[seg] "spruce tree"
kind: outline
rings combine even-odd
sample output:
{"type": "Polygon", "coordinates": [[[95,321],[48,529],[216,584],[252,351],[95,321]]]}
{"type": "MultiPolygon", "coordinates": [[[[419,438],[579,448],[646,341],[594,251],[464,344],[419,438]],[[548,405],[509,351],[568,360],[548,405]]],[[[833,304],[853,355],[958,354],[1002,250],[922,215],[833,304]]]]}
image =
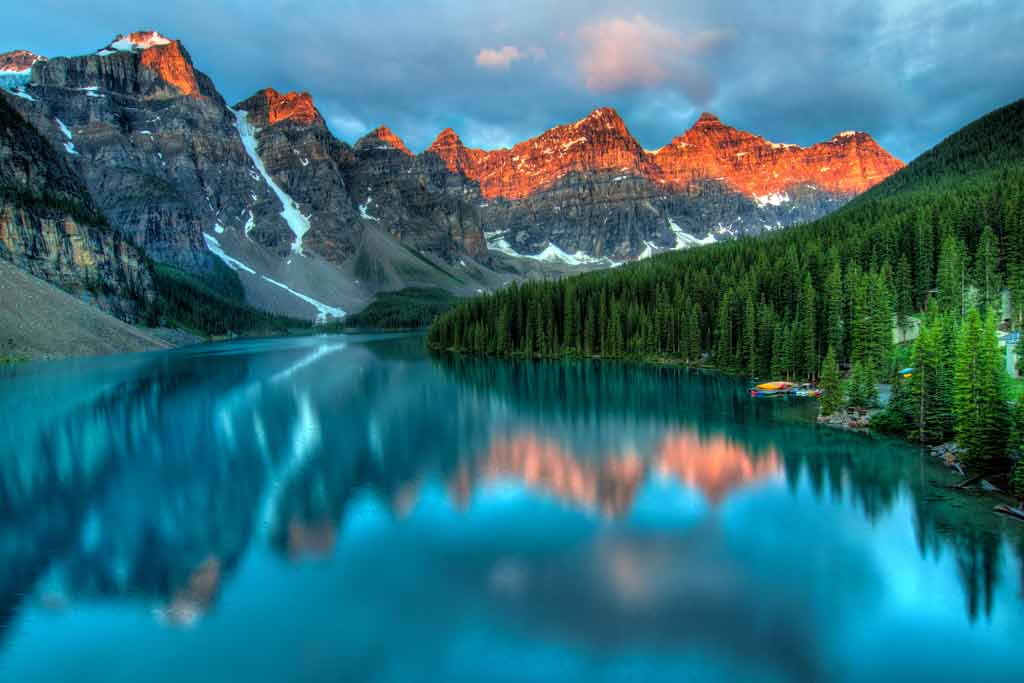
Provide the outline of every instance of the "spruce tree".
{"type": "Polygon", "coordinates": [[[1007,441],[1009,424],[1007,416],[1003,355],[996,339],[994,317],[990,315],[984,321],[973,307],[962,322],[958,343],[954,397],[955,429],[958,443],[966,449],[965,461],[974,464],[984,463],[1003,453],[1007,441]]]}
{"type": "Polygon", "coordinates": [[[871,408],[877,406],[878,396],[875,381],[874,371],[867,362],[858,362],[852,367],[848,393],[850,405],[861,408],[871,408]]]}
{"type": "Polygon", "coordinates": [[[982,233],[976,250],[974,266],[974,277],[979,296],[978,303],[985,310],[993,309],[999,311],[999,302],[1001,294],[1001,287],[999,275],[999,260],[997,239],[991,227],[986,225],[982,233]]]}
{"type": "Polygon", "coordinates": [[[821,404],[821,415],[831,415],[844,406],[844,399],[839,369],[834,348],[830,346],[822,366],[820,387],[822,391],[821,404]]]}

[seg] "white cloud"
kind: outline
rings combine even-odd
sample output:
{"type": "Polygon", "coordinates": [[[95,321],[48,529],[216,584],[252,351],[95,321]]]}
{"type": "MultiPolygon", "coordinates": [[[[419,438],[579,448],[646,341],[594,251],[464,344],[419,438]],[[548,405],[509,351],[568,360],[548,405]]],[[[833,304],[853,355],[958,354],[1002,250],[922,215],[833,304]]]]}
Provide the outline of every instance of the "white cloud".
{"type": "Polygon", "coordinates": [[[507,45],[497,49],[486,48],[479,51],[475,58],[476,65],[481,68],[500,70],[508,70],[512,63],[524,59],[529,58],[535,61],[540,61],[546,59],[546,50],[541,47],[530,47],[525,50],[521,50],[515,46],[507,45]]]}

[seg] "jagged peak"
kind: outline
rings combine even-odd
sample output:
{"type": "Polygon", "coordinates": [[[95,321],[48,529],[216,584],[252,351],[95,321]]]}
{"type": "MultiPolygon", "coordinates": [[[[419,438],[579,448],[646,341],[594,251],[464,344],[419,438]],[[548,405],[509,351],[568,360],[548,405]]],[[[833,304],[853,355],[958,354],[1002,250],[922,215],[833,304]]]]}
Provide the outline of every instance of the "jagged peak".
{"type": "Polygon", "coordinates": [[[239,103],[236,107],[250,112],[261,118],[258,125],[262,126],[273,125],[285,121],[291,121],[305,125],[310,125],[322,119],[313,102],[312,96],[307,91],[282,93],[273,88],[268,87],[261,90],[251,97],[239,103]]]}
{"type": "Polygon", "coordinates": [[[22,72],[30,70],[32,66],[39,61],[46,61],[46,58],[26,50],[19,49],[4,53],[0,53],[0,72],[22,72]]]}
{"type": "Polygon", "coordinates": [[[871,135],[863,131],[849,130],[838,133],[831,138],[830,142],[837,143],[845,143],[854,141],[861,142],[875,142],[871,135]]]}
{"type": "Polygon", "coordinates": [[[609,129],[619,129],[625,131],[626,127],[624,120],[614,108],[608,107],[601,107],[594,110],[584,118],[570,125],[574,128],[586,127],[588,128],[597,127],[603,127],[609,129]]]}
{"type": "Polygon", "coordinates": [[[144,30],[119,35],[107,46],[97,53],[104,56],[118,52],[139,52],[152,48],[165,46],[177,42],[154,30],[144,30]]]}
{"type": "Polygon", "coordinates": [[[722,125],[722,123],[718,116],[709,112],[702,112],[694,125],[722,125]]]}
{"type": "Polygon", "coordinates": [[[463,144],[460,137],[458,135],[452,128],[448,127],[441,131],[437,136],[428,149],[431,150],[438,147],[446,146],[462,146],[463,144]]]}
{"type": "Polygon", "coordinates": [[[368,140],[372,138],[384,143],[390,147],[398,150],[412,157],[412,154],[401,139],[392,130],[385,126],[379,126],[361,139],[357,145],[364,148],[368,145],[368,140]]]}

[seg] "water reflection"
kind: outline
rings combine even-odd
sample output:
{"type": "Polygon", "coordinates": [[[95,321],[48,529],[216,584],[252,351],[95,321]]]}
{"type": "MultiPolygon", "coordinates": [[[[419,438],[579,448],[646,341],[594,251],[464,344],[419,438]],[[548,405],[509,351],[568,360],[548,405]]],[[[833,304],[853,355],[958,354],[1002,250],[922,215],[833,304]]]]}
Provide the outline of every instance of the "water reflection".
{"type": "MultiPolygon", "coordinates": [[[[856,609],[923,602],[909,582],[927,573],[960,586],[965,624],[982,616],[1022,625],[1024,538],[1013,522],[990,515],[990,504],[942,489],[950,477],[903,446],[807,427],[809,404],[750,401],[740,385],[722,376],[616,364],[495,362],[423,355],[418,337],[237,342],[190,351],[17,368],[0,377],[0,408],[9,418],[0,427],[0,637],[19,643],[38,615],[100,604],[121,605],[164,627],[197,627],[224,602],[237,576],[236,602],[267,600],[285,580],[265,563],[267,552],[295,572],[312,563],[341,567],[345,590],[374,605],[378,628],[413,633],[424,642],[455,638],[442,624],[486,619],[519,636],[587,647],[721,653],[735,667],[713,675],[742,675],[748,662],[767,678],[811,680],[825,678],[829,631],[856,609]],[[393,595],[406,596],[423,616],[404,622],[386,608],[393,595]],[[899,529],[911,521],[910,554],[899,529]],[[270,578],[243,580],[258,567],[270,578]]],[[[358,618],[347,601],[322,619],[341,621],[358,618]]],[[[485,629],[466,641],[498,651],[513,641],[479,642],[485,629]]],[[[289,593],[297,617],[309,583],[289,593]]],[[[309,604],[301,623],[325,607],[309,604]]],[[[338,580],[325,580],[323,591],[337,591],[338,580]]]]}

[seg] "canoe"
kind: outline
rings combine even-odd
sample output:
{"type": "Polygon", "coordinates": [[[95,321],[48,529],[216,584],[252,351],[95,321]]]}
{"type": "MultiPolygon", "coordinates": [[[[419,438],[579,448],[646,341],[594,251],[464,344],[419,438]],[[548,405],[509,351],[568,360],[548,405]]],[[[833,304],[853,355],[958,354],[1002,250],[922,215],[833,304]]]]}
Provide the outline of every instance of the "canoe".
{"type": "Polygon", "coordinates": [[[787,391],[793,387],[793,383],[784,381],[775,381],[773,382],[764,383],[756,385],[755,389],[762,391],[787,391]]]}
{"type": "Polygon", "coordinates": [[[763,390],[755,388],[750,390],[750,396],[755,397],[768,397],[785,396],[789,393],[788,390],[763,390]]]}

